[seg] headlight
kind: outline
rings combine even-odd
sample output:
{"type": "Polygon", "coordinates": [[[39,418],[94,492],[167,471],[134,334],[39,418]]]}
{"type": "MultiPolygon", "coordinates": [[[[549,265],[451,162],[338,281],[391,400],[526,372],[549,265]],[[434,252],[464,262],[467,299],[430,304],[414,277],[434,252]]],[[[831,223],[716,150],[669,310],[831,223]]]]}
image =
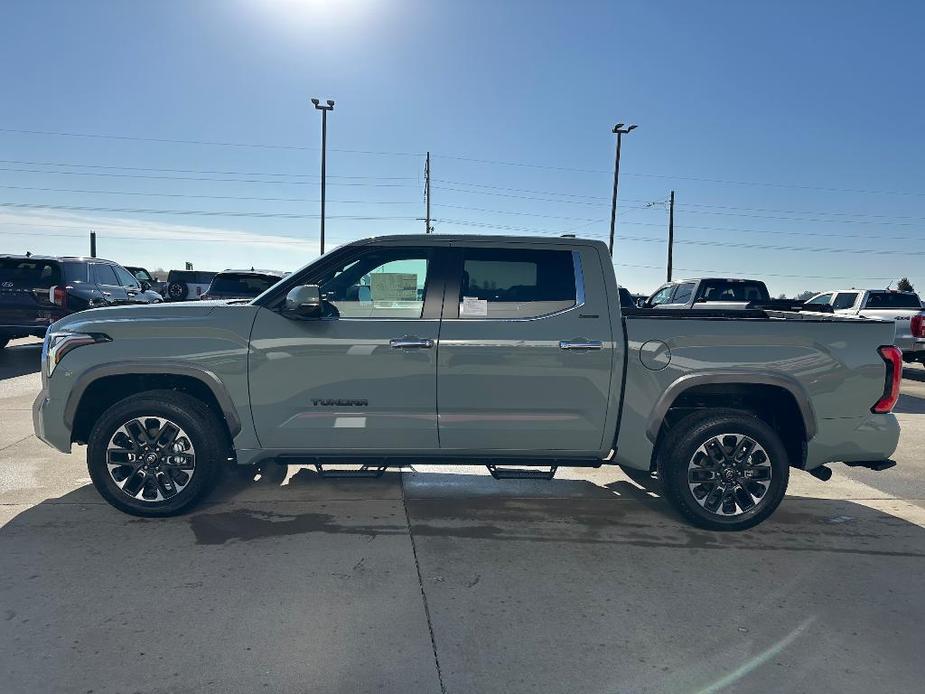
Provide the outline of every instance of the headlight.
{"type": "Polygon", "coordinates": [[[57,365],[66,354],[78,347],[85,345],[112,341],[108,336],[100,334],[63,332],[50,332],[46,335],[42,351],[42,361],[44,365],[46,376],[51,377],[57,365]]]}

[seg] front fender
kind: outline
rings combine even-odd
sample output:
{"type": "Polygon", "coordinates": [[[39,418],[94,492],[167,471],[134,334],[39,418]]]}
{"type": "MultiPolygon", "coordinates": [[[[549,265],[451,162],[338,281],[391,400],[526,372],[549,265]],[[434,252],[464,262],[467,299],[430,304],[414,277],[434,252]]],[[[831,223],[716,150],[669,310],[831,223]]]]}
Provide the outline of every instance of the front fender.
{"type": "Polygon", "coordinates": [[[242,429],[241,420],[226,386],[214,372],[200,366],[184,363],[164,361],[153,362],[121,361],[97,365],[86,370],[77,378],[72,387],[63,412],[64,422],[68,429],[73,430],[75,416],[83,396],[89,386],[94,382],[110,376],[141,375],[168,375],[192,377],[206,385],[214,396],[228,425],[231,436],[236,436],[242,429]]]}

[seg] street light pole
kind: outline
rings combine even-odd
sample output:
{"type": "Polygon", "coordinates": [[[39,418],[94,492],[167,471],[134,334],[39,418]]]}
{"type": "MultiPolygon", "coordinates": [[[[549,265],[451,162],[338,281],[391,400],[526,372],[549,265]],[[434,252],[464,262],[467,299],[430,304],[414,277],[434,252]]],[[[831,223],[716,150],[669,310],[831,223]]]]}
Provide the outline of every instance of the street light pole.
{"type": "Polygon", "coordinates": [[[609,248],[611,256],[613,257],[616,214],[617,199],[622,138],[622,134],[627,134],[638,127],[635,124],[624,127],[624,123],[619,123],[613,127],[612,132],[617,135],[613,185],[609,248]]]}
{"type": "Polygon", "coordinates": [[[322,111],[322,142],[321,165],[321,199],[320,222],[320,254],[324,255],[325,229],[325,209],[326,187],[326,118],[328,111],[333,110],[335,102],[329,98],[323,106],[318,98],[312,98],[311,100],[316,109],[322,111]]]}

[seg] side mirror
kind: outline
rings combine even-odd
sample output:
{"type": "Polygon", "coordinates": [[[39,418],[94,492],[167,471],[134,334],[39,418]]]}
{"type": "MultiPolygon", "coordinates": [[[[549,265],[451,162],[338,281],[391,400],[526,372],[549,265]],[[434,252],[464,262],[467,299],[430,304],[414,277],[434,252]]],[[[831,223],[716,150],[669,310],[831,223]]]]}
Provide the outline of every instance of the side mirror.
{"type": "Polygon", "coordinates": [[[146,292],[150,290],[151,290],[151,285],[148,281],[141,280],[140,283],[141,291],[146,292]]]}
{"type": "Polygon", "coordinates": [[[286,297],[283,312],[293,317],[306,318],[317,318],[321,317],[323,310],[320,289],[317,285],[302,285],[293,288],[288,293],[286,297]]]}

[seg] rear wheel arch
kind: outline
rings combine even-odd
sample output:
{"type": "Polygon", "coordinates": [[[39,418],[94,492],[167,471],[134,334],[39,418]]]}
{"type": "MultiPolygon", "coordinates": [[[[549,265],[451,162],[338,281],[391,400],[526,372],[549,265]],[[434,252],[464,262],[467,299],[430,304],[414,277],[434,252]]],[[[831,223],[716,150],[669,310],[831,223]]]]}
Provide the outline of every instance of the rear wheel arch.
{"type": "Polygon", "coordinates": [[[754,415],[772,427],[784,442],[791,465],[800,468],[804,467],[807,443],[816,433],[815,415],[808,397],[799,384],[786,377],[762,376],[751,381],[738,374],[713,375],[680,379],[667,389],[656,405],[649,420],[646,433],[654,445],[650,468],[655,469],[659,449],[674,425],[692,412],[718,410],[734,410],[754,415]]]}
{"type": "Polygon", "coordinates": [[[224,422],[230,445],[233,438],[241,429],[241,423],[230,397],[219,378],[208,371],[182,365],[173,367],[108,364],[89,370],[75,383],[65,408],[65,422],[70,427],[72,442],[86,443],[97,418],[109,407],[123,398],[154,390],[171,390],[185,393],[201,401],[224,422]]]}

